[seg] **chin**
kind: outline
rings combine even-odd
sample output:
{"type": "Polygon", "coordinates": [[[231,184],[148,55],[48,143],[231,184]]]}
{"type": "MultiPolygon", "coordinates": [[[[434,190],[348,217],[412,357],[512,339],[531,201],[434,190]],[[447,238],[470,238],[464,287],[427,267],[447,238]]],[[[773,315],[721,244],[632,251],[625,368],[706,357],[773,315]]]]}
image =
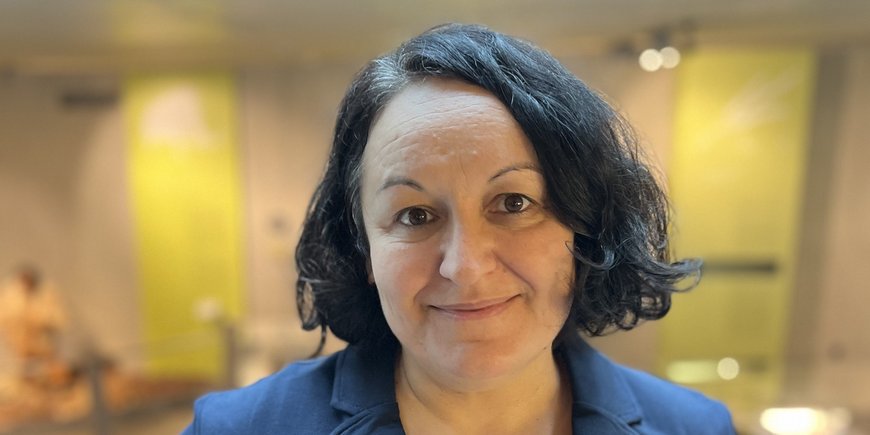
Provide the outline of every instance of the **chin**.
{"type": "Polygon", "coordinates": [[[503,343],[487,343],[473,342],[453,345],[448,349],[443,349],[440,358],[432,358],[431,362],[439,365],[441,370],[445,370],[453,377],[464,382],[469,388],[484,387],[488,384],[510,377],[520,372],[529,365],[532,361],[541,356],[542,347],[519,342],[515,340],[507,340],[503,343]]]}

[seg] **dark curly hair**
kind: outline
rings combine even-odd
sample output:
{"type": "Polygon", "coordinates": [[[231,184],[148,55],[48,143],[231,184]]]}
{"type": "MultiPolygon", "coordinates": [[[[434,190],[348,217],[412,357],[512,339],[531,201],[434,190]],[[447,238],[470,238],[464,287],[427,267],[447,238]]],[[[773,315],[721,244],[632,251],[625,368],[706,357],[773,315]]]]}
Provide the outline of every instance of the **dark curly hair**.
{"type": "Polygon", "coordinates": [[[633,132],[625,120],[598,95],[545,51],[527,42],[474,25],[449,24],[432,29],[402,44],[395,51],[370,61],[355,77],[341,103],[326,171],[312,198],[296,252],[298,308],[304,329],[329,328],[338,337],[351,343],[397,342],[385,320],[375,286],[368,281],[368,244],[362,219],[360,195],[361,161],[372,123],[392,98],[409,84],[433,77],[460,80],[483,88],[502,101],[532,143],[545,179],[546,193],[555,218],[574,231],[575,280],[573,304],[563,333],[581,330],[596,336],[614,329],[632,329],[641,320],[662,318],[670,308],[672,294],[683,279],[700,274],[700,260],[671,261],[668,246],[668,203],[662,190],[643,159],[633,132]]]}

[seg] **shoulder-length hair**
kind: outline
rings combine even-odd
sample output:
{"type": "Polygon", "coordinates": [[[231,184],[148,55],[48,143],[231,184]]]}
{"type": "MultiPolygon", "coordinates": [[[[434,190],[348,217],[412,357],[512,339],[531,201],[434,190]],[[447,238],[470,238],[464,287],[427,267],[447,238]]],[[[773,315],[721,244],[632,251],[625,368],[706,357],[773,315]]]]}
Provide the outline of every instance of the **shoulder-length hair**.
{"type": "Polygon", "coordinates": [[[649,167],[644,163],[633,130],[613,108],[549,54],[530,43],[477,26],[452,24],[436,27],[402,44],[394,51],[371,61],[357,74],[342,101],[335,126],[334,139],[324,176],[313,196],[296,251],[298,308],[304,329],[328,328],[338,337],[350,343],[396,342],[384,317],[375,285],[368,282],[367,258],[370,253],[362,219],[360,187],[362,157],[373,121],[394,96],[408,85],[432,77],[460,80],[486,89],[504,104],[532,143],[544,176],[549,204],[556,218],[574,231],[575,280],[573,304],[564,331],[581,331],[598,336],[612,329],[632,329],[641,320],[662,318],[668,311],[679,282],[690,275],[699,276],[700,260],[671,261],[668,246],[668,201],[649,167]]]}

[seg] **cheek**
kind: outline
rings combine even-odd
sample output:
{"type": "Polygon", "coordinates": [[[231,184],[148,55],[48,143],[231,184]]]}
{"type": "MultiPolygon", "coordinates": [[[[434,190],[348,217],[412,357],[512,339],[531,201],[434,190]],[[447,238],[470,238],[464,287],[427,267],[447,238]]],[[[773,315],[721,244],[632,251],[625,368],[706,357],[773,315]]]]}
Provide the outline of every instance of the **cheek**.
{"type": "Polygon", "coordinates": [[[425,287],[431,274],[433,259],[433,254],[426,249],[425,245],[415,245],[395,243],[376,243],[371,243],[371,257],[373,278],[381,296],[385,311],[389,308],[395,310],[397,305],[406,306],[413,304],[415,296],[425,287]]]}
{"type": "Polygon", "coordinates": [[[558,311],[564,321],[570,311],[574,295],[574,285],[575,277],[573,257],[567,259],[566,263],[562,269],[555,274],[554,279],[554,290],[551,295],[551,306],[558,311]]]}
{"type": "MultiPolygon", "coordinates": [[[[551,263],[547,266],[554,269],[543,269],[549,271],[549,276],[540,276],[541,283],[536,289],[538,302],[536,310],[539,322],[551,330],[556,332],[562,329],[569,315],[574,295],[574,261],[570,254],[563,256],[555,256],[548,259],[551,263]]],[[[548,267],[544,264],[539,267],[548,267]]]]}
{"type": "Polygon", "coordinates": [[[544,290],[548,292],[546,299],[548,300],[549,309],[560,313],[568,313],[573,295],[574,279],[574,264],[573,257],[566,250],[565,255],[559,256],[554,256],[548,260],[551,262],[549,267],[554,268],[544,270],[551,270],[549,277],[541,277],[542,280],[545,279],[549,281],[544,284],[544,290]]]}
{"type": "Polygon", "coordinates": [[[518,245],[523,248],[513,250],[515,257],[513,263],[519,266],[515,268],[536,294],[536,299],[540,302],[539,309],[551,312],[556,311],[568,313],[573,293],[574,271],[574,259],[570,251],[570,244],[566,247],[566,241],[571,241],[572,233],[560,226],[532,233],[525,235],[518,245]]]}
{"type": "Polygon", "coordinates": [[[431,276],[432,254],[421,246],[392,243],[379,244],[373,242],[371,249],[372,273],[379,295],[384,315],[389,327],[403,345],[419,342],[425,322],[425,314],[418,302],[418,295],[426,288],[431,276]]]}
{"type": "Polygon", "coordinates": [[[563,298],[568,298],[568,302],[565,307],[566,313],[571,305],[571,300],[573,297],[573,293],[576,274],[575,265],[575,259],[571,251],[573,244],[565,245],[563,241],[555,251],[562,254],[557,256],[552,260],[559,265],[556,269],[554,280],[557,282],[556,287],[563,298]]]}

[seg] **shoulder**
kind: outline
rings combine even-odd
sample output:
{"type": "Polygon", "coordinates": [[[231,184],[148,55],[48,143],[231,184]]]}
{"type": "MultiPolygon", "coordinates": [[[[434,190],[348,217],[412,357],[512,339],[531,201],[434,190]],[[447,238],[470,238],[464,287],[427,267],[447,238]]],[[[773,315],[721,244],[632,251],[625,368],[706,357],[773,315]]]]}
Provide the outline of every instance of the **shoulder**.
{"type": "Polygon", "coordinates": [[[338,355],[293,363],[278,372],[244,388],[207,394],[196,401],[194,408],[194,420],[184,433],[190,434],[305,433],[319,433],[338,424],[339,417],[330,405],[338,355]]]}
{"type": "MultiPolygon", "coordinates": [[[[575,403],[585,415],[596,415],[630,433],[681,435],[729,435],[735,433],[730,414],[725,406],[699,393],[663,380],[646,373],[623,366],[612,361],[579,338],[574,339],[569,336],[559,351],[565,356],[570,373],[575,403]]],[[[590,422],[598,420],[589,417],[590,422]]]]}
{"type": "Polygon", "coordinates": [[[707,434],[714,435],[735,433],[730,413],[722,403],[711,399],[698,392],[669,382],[644,372],[621,366],[617,366],[638,402],[643,414],[642,426],[649,430],[644,432],[676,434],[707,434]]]}

